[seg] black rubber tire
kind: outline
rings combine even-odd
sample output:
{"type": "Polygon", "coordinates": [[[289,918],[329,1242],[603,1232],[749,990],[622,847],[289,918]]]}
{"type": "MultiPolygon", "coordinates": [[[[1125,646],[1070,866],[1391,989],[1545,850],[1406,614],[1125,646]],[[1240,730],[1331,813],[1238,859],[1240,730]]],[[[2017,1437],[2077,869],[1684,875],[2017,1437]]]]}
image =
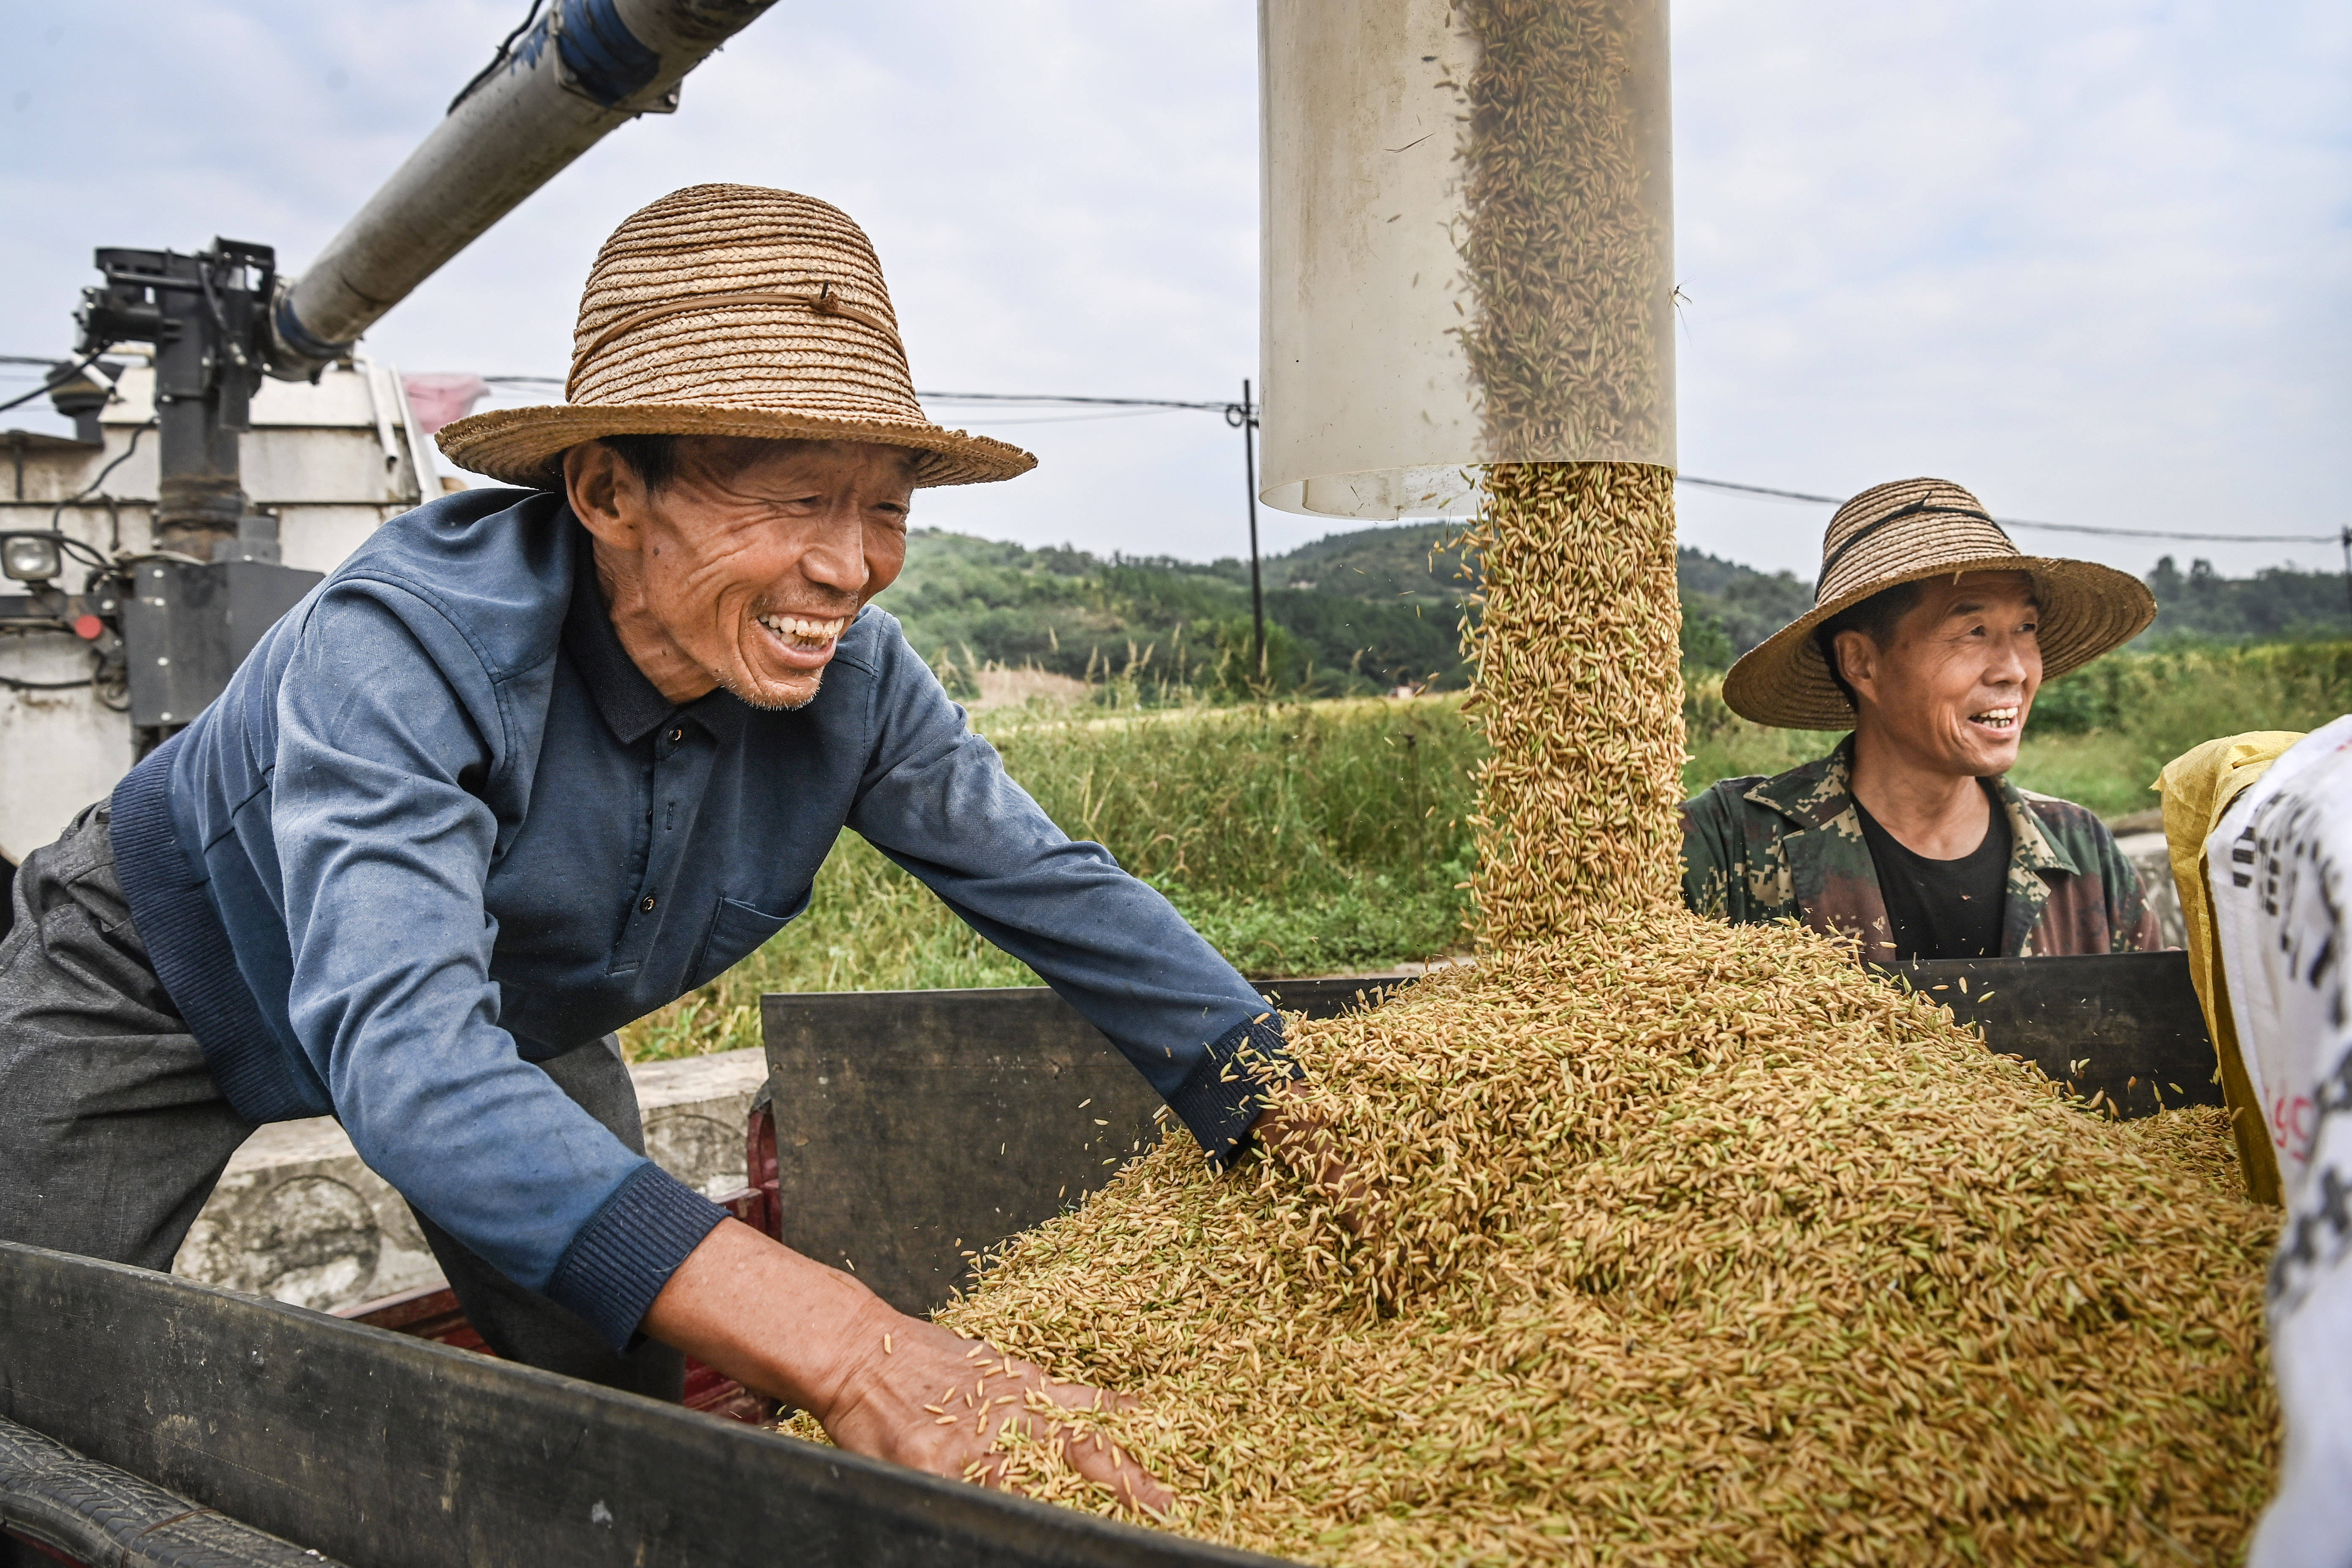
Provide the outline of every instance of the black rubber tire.
{"type": "Polygon", "coordinates": [[[331,1560],[235,1521],[131,1474],[92,1460],[37,1432],[0,1417],[0,1526],[94,1568],[334,1568],[331,1560]]]}

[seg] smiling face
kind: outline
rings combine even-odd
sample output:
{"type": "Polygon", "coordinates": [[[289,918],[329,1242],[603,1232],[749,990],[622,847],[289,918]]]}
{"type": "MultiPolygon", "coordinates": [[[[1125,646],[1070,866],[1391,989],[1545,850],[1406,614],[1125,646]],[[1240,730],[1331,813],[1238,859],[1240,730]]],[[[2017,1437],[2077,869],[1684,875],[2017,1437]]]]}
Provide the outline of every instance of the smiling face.
{"type": "Polygon", "coordinates": [[[574,512],[594,537],[596,564],[623,645],[651,682],[672,702],[688,702],[719,687],[763,710],[800,708],[814,697],[841,636],[862,605],[895,580],[904,563],[915,453],[878,444],[677,437],[675,471],[650,488],[613,448],[594,441],[565,453],[566,489],[574,512]]]}
{"type": "Polygon", "coordinates": [[[1841,670],[1858,699],[1860,728],[1915,768],[1948,776],[1989,777],[2005,773],[2014,764],[2026,719],[2042,679],[2037,610],[2031,578],[2022,573],[1985,572],[1922,582],[1917,603],[1897,622],[1884,647],[1864,631],[1844,630],[1835,638],[1841,670]]]}

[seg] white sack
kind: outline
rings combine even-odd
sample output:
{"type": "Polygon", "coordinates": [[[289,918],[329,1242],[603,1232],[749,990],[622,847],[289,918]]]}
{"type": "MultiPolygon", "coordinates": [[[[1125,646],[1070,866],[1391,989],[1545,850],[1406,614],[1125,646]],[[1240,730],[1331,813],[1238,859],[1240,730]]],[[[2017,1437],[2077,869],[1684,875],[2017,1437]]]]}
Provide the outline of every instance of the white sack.
{"type": "Polygon", "coordinates": [[[2311,734],[2285,753],[2230,808],[2206,847],[2224,974],[2246,1067],[2278,1156],[2285,1217],[2269,1282],[2273,1366],[2285,1422],[2286,1446],[2279,1490],[2259,1527],[2249,1557],[2250,1568],[2352,1568],[2352,1268],[2345,1265],[2352,1250],[2352,995],[2345,968],[2352,954],[2352,715],[2311,734]]]}

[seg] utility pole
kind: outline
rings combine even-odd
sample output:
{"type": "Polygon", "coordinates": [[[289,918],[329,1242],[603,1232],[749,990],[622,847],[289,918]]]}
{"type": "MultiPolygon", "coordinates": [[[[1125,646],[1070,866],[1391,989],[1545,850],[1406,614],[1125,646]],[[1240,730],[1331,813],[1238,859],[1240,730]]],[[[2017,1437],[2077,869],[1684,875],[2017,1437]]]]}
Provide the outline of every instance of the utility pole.
{"type": "MultiPolygon", "coordinates": [[[[1258,426],[1258,414],[1252,399],[1252,384],[1246,377],[1243,384],[1243,400],[1226,410],[1228,424],[1239,426],[1244,435],[1245,484],[1249,533],[1255,658],[1259,681],[1266,679],[1265,631],[1260,560],[1255,465],[1255,432],[1258,426]]],[[[2347,530],[2347,551],[2352,552],[2352,530],[2347,530]]]]}
{"type": "Polygon", "coordinates": [[[2347,605],[2352,607],[2352,526],[2347,526],[2339,531],[2339,542],[2344,553],[2347,595],[2347,605]]]}

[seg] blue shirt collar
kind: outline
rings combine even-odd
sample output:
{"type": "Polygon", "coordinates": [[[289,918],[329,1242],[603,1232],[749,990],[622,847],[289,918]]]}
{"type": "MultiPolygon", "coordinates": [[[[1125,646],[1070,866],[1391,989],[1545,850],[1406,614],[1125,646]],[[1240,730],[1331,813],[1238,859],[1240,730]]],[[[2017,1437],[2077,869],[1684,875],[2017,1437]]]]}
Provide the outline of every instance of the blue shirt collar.
{"type": "Polygon", "coordinates": [[[562,638],[563,646],[580,671],[607,726],[620,742],[633,745],[677,715],[692,720],[721,742],[740,737],[748,711],[746,705],[725,689],[717,689],[680,708],[663,696],[631,658],[614,626],[595,567],[592,542],[583,527],[562,638]]]}
{"type": "Polygon", "coordinates": [[[609,609],[599,582],[590,539],[583,529],[572,592],[562,639],[611,731],[625,743],[632,745],[659,726],[676,710],[630,658],[612,623],[609,609]]]}

